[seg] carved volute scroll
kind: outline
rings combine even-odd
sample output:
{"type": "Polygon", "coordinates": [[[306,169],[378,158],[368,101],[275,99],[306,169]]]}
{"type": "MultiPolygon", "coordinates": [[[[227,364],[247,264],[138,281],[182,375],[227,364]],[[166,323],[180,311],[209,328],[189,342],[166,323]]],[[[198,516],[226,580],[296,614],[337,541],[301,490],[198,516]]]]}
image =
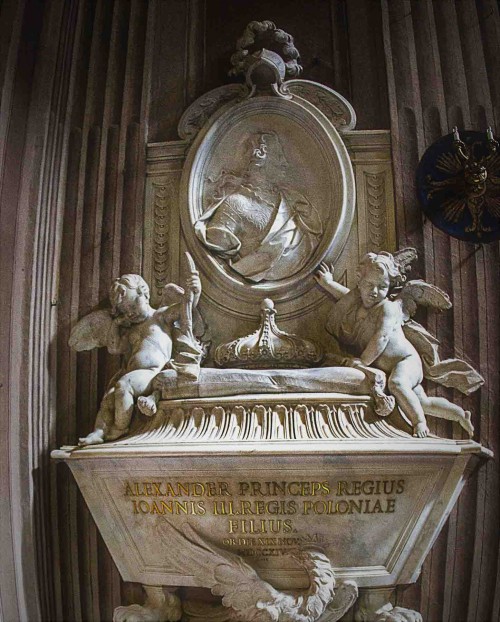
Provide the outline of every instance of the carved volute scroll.
{"type": "Polygon", "coordinates": [[[341,95],[332,89],[323,85],[307,80],[296,79],[287,82],[288,91],[294,95],[301,97],[307,100],[319,109],[332,123],[339,132],[349,131],[354,129],[356,125],[356,115],[354,110],[350,103],[341,95]]]}
{"type": "Polygon", "coordinates": [[[247,90],[244,85],[236,84],[229,84],[212,90],[200,97],[190,106],[186,110],[179,121],[178,128],[178,132],[180,137],[189,141],[193,140],[199,131],[216,110],[229,102],[243,98],[247,94],[247,90]]]}

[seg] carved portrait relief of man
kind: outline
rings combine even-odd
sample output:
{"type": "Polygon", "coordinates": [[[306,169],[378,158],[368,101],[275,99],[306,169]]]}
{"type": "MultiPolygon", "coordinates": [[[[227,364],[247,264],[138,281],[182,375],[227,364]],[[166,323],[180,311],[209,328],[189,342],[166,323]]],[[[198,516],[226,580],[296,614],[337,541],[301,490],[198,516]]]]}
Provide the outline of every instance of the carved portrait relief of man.
{"type": "Polygon", "coordinates": [[[272,131],[253,132],[247,139],[247,166],[241,172],[228,172],[223,169],[214,181],[214,188],[208,208],[195,223],[195,235],[209,250],[226,261],[232,269],[251,282],[274,281],[285,279],[299,272],[305,265],[318,245],[323,229],[323,224],[317,210],[303,194],[293,186],[289,165],[277,134],[272,131]]]}

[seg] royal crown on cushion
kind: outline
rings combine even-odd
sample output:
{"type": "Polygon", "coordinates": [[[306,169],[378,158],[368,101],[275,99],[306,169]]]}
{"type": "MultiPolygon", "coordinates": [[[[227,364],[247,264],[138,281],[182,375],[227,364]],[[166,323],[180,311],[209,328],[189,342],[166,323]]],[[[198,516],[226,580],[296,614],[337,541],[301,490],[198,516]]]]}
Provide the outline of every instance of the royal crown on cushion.
{"type": "Polygon", "coordinates": [[[317,365],[324,356],[321,347],[309,339],[303,339],[296,335],[283,332],[277,327],[275,319],[276,313],[273,301],[269,299],[264,299],[261,304],[261,320],[259,328],[251,334],[220,345],[216,349],[214,359],[217,366],[222,367],[263,369],[268,368],[299,368],[317,365]]]}

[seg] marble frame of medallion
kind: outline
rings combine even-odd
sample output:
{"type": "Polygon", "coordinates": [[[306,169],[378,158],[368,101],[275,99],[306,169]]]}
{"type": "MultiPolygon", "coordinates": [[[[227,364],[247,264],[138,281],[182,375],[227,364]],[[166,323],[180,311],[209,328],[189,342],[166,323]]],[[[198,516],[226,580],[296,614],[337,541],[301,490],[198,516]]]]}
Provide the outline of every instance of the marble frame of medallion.
{"type": "Polygon", "coordinates": [[[246,303],[253,304],[259,303],[263,297],[271,297],[277,302],[290,296],[286,292],[293,291],[293,297],[300,296],[308,285],[304,283],[304,276],[323,259],[335,261],[346,243],[354,213],[354,182],[349,158],[343,142],[335,129],[325,123],[314,107],[305,100],[293,102],[274,97],[261,97],[236,105],[227,104],[211,118],[208,126],[200,131],[189,151],[185,164],[181,186],[180,205],[189,207],[181,211],[181,219],[188,246],[192,248],[203,272],[210,275],[214,282],[222,290],[229,287],[246,303]],[[284,131],[303,140],[307,134],[325,160],[325,169],[330,170],[331,180],[327,184],[329,201],[341,204],[339,219],[335,224],[335,229],[325,232],[324,241],[302,269],[294,277],[282,279],[279,283],[266,282],[254,285],[235,278],[215,260],[204,252],[196,252],[202,247],[191,237],[194,219],[202,212],[201,200],[205,192],[201,185],[210,174],[211,162],[206,160],[218,157],[217,149],[226,136],[231,126],[237,131],[250,132],[255,127],[266,127],[281,123],[284,131]]]}
{"type": "MultiPolygon", "coordinates": [[[[389,131],[370,131],[342,130],[340,136],[347,148],[356,180],[356,196],[357,210],[347,242],[336,263],[337,278],[349,287],[355,284],[355,269],[361,256],[369,250],[393,250],[395,246],[394,202],[389,131]]],[[[150,283],[153,304],[160,300],[162,288],[170,281],[180,281],[182,252],[188,248],[180,222],[181,173],[193,136],[188,140],[149,144],[147,152],[147,177],[146,181],[144,243],[143,249],[145,278],[150,283]]],[[[228,294],[227,288],[215,287],[202,271],[203,288],[200,307],[208,325],[212,326],[212,340],[216,344],[238,336],[245,327],[250,330],[258,313],[258,303],[234,306],[235,297],[228,294]]],[[[325,323],[329,308],[328,299],[310,276],[304,282],[308,294],[278,304],[280,320],[289,331],[301,333],[320,341],[326,340],[321,327],[325,323]]]]}

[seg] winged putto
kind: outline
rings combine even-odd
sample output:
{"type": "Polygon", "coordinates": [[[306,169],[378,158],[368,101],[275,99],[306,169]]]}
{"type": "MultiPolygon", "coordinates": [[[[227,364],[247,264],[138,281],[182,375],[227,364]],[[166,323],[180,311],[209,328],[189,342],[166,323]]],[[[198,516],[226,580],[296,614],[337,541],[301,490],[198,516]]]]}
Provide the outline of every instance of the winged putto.
{"type": "Polygon", "coordinates": [[[407,280],[407,275],[417,255],[415,249],[405,249],[393,255],[386,252],[365,254],[357,269],[358,286],[351,290],[334,281],[333,270],[323,263],[316,275],[316,280],[336,301],[326,328],[352,357],[350,365],[373,367],[383,371],[387,375],[389,392],[394,396],[398,407],[411,423],[415,437],[426,437],[429,432],[425,416],[429,415],[456,421],[472,436],[473,430],[470,413],[442,397],[428,396],[422,386],[424,377],[448,387],[455,388],[468,395],[479,388],[484,382],[482,376],[467,363],[459,359],[440,360],[437,348],[438,342],[425,328],[412,319],[419,305],[440,311],[451,308],[450,298],[441,289],[422,280],[407,280]]]}
{"type": "Polygon", "coordinates": [[[135,404],[147,416],[155,415],[157,397],[152,388],[152,380],[167,364],[188,377],[197,377],[202,351],[193,334],[193,309],[197,306],[201,291],[201,283],[192,259],[187,257],[189,270],[184,289],[174,284],[165,285],[160,308],[155,309],[149,305],[150,294],[148,285],[139,274],[126,274],[115,280],[111,286],[109,294],[111,308],[93,312],[81,319],[71,331],[69,346],[78,351],[88,350],[99,347],[106,347],[111,354],[122,355],[122,367],[111,380],[100,405],[93,432],[80,439],[80,445],[93,445],[117,439],[128,432],[135,404]]]}

